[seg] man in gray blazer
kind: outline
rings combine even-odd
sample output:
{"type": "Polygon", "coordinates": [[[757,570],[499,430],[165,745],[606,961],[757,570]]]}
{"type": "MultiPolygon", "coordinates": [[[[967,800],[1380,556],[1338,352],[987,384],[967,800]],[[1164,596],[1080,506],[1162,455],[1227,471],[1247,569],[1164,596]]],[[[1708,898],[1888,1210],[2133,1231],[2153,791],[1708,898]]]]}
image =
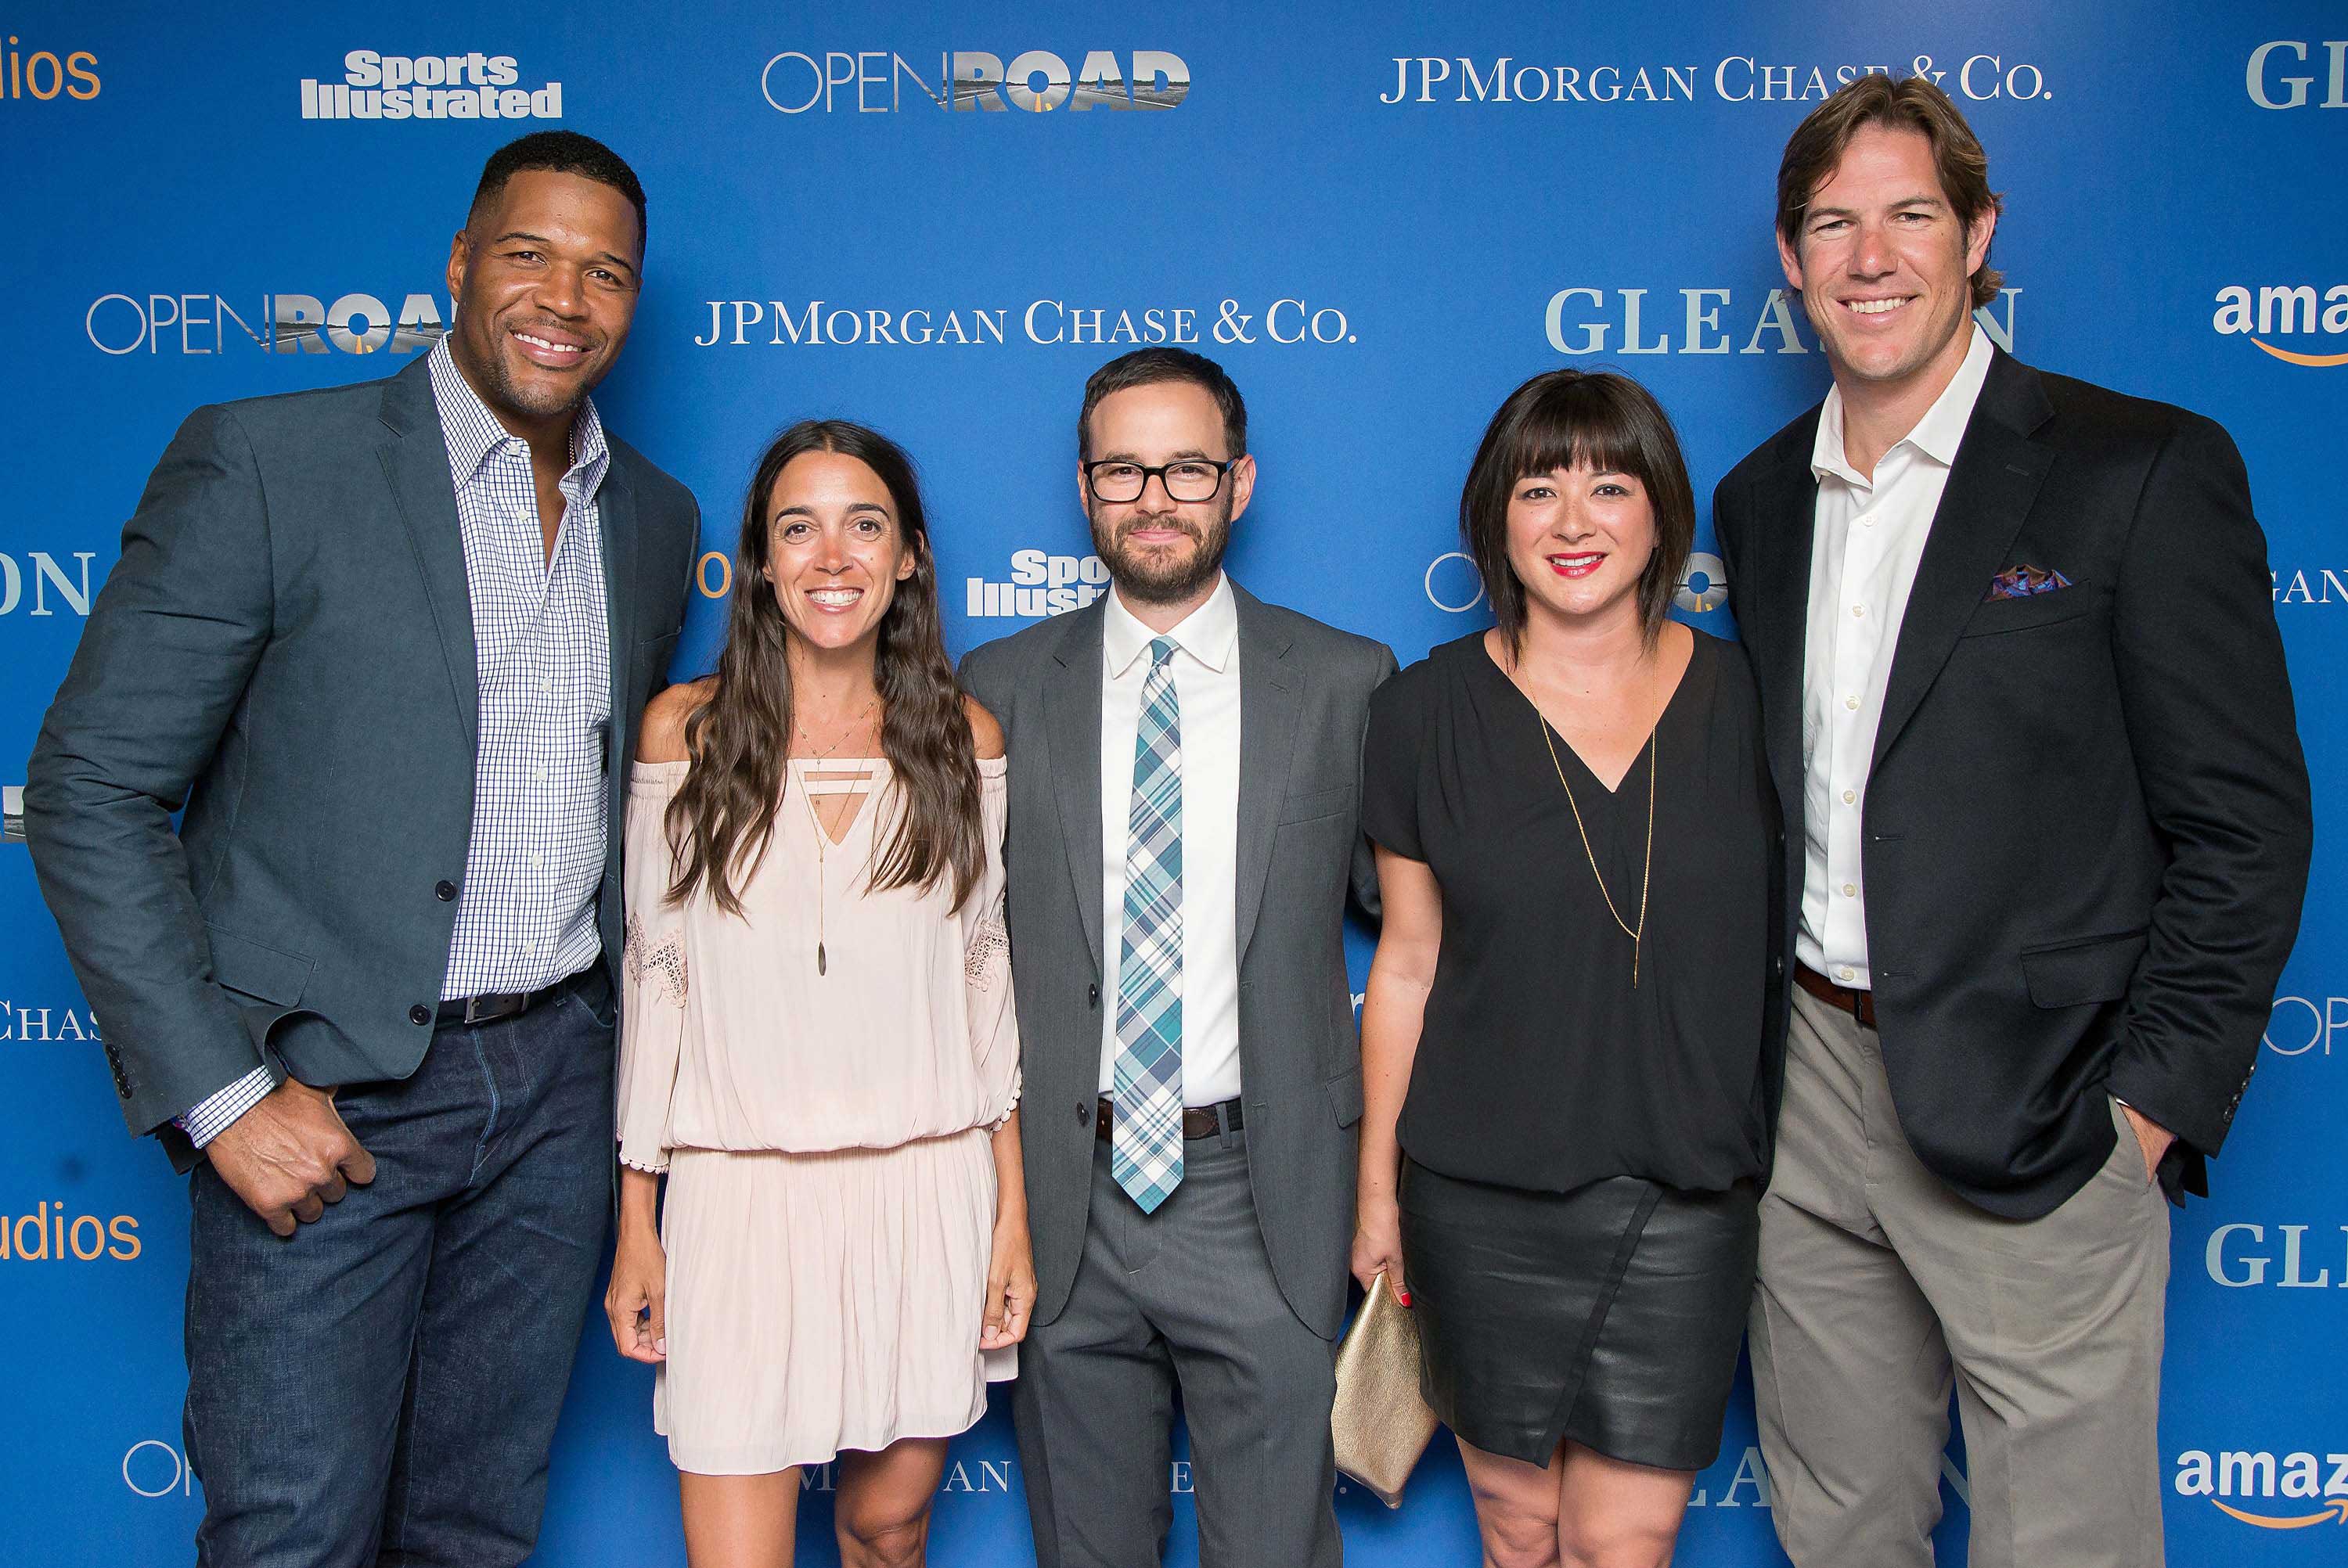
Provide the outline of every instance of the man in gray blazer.
{"type": "Polygon", "coordinates": [[[1255,600],[1224,577],[1220,561],[1255,480],[1240,393],[1214,362],[1179,349],[1152,347],[1116,359],[1090,378],[1080,414],[1078,493],[1115,588],[1087,607],[973,651],[963,682],[1004,725],[1011,753],[1009,923],[1023,1053],[1026,1187],[1039,1294],[1014,1398],[1035,1548],[1043,1568],[1156,1563],[1170,1522],[1170,1418],[1178,1386],[1190,1430],[1202,1564],[1328,1568],[1343,1559],[1332,1503],[1334,1346],[1344,1313],[1362,1082],[1342,938],[1348,883],[1375,912],[1369,856],[1356,820],[1359,753],[1370,693],[1396,666],[1387,648],[1255,600]]]}
{"type": "Polygon", "coordinates": [[[587,137],[547,131],[491,157],[448,263],[455,325],[443,343],[386,381],[201,408],[184,423],[150,479],[30,763],[25,820],[40,883],[96,1014],[128,1123],[193,1172],[185,1450],[206,1494],[199,1563],[292,1568],[369,1563],[517,1563],[536,1539],[551,1434],[600,1260],[611,1201],[613,964],[620,953],[623,793],[635,717],[664,680],[684,612],[698,516],[688,492],[603,428],[587,395],[618,356],[635,310],[644,197],[625,163],[587,137]]]}

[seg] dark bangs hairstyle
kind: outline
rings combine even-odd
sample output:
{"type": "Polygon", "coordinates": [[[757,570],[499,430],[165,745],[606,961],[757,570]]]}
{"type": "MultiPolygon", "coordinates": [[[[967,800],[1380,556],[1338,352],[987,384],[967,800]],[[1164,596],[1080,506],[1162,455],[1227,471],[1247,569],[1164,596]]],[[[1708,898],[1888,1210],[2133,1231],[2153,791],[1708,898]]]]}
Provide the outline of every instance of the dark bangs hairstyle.
{"type": "Polygon", "coordinates": [[[1582,466],[1630,475],[1642,482],[1653,512],[1655,545],[1637,588],[1638,607],[1648,643],[1654,643],[1685,569],[1694,532],[1694,501],[1678,440],[1664,410],[1643,385],[1620,374],[1561,369],[1537,375],[1513,391],[1488,423],[1461,492],[1460,528],[1464,548],[1478,569],[1499,629],[1513,649],[1520,651],[1527,614],[1525,590],[1508,557],[1508,508],[1515,485],[1525,478],[1582,466]]]}
{"type": "Polygon", "coordinates": [[[769,516],[776,481],[791,460],[813,451],[852,456],[875,473],[891,496],[901,545],[915,561],[880,622],[876,665],[882,753],[891,768],[898,813],[895,829],[871,868],[868,891],[932,886],[951,876],[955,908],[966,902],[984,866],[976,753],[962,692],[942,639],[934,559],[913,462],[898,445],[871,429],[842,420],[808,420],[783,430],[761,456],[748,487],[735,567],[735,582],[714,695],[685,722],[686,749],[694,763],[664,817],[675,868],[667,896],[681,900],[705,881],[721,909],[740,916],[738,888],[765,854],[787,781],[794,702],[785,648],[791,634],[765,572],[771,558],[769,516]]]}

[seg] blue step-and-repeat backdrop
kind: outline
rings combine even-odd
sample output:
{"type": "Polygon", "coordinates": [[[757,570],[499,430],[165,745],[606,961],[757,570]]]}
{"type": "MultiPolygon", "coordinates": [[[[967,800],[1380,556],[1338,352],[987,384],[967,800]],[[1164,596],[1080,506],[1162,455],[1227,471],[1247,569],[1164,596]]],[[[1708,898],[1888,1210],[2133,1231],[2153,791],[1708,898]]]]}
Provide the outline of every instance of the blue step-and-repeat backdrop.
{"type": "MultiPolygon", "coordinates": [[[[1181,343],[1220,358],[1248,396],[1263,478],[1231,558],[1257,593],[1388,641],[1406,661],[1478,623],[1480,593],[1453,532],[1457,487],[1484,420],[1526,376],[1559,365],[1612,364],[1660,395],[1683,432],[1699,492],[1828,384],[1814,333],[1783,291],[1769,231],[1777,152],[1808,107],[1866,71],[1928,74],[1972,117],[2008,202],[1995,252],[2009,283],[1981,323],[2024,360],[2203,411],[2224,422],[2247,457],[2326,825],[2347,768],[2348,550],[2340,545],[2348,426],[2348,17],[2337,3],[88,6],[49,0],[8,8],[0,56],[0,292],[14,313],[0,375],[0,1280],[15,1348],[0,1377],[0,1513],[13,1560],[62,1567],[187,1559],[201,1492],[180,1452],[183,1184],[156,1150],[123,1137],[97,1020],[77,990],[12,817],[40,715],[116,555],[118,531],[170,434],[191,406],[384,374],[429,344],[448,321],[441,270],[482,159],[505,138],[547,126],[583,130],[633,161],[651,193],[648,286],[620,370],[598,395],[613,426],[695,487],[710,517],[680,674],[706,667],[748,471],[763,438],[802,415],[839,415],[891,432],[921,460],[958,651],[1090,600],[1105,579],[1073,502],[1073,415],[1093,367],[1138,343],[1181,343]]],[[[2348,937],[2338,911],[2341,850],[2321,838],[2302,936],[2214,1194],[2179,1217],[2160,1437],[2171,1562],[2254,1566],[2348,1562],[2348,937]]],[[[682,1561],[672,1471],[651,1428],[649,1369],[622,1362],[594,1323],[579,1354],[539,1560],[566,1568],[682,1561]]],[[[1030,1560],[1015,1452],[1003,1405],[953,1449],[933,1556],[950,1565],[1030,1560]]],[[[1442,1439],[1390,1514],[1358,1487],[1338,1500],[1353,1560],[1373,1565],[1474,1560],[1472,1520],[1456,1458],[1442,1439]]],[[[1694,1568],[1779,1563],[1747,1397],[1697,1487],[1680,1559],[1694,1568]]],[[[1681,613],[1725,630],[1737,587],[1700,552],[1681,613]]],[[[1968,1522],[1961,1453],[1947,1464],[1942,1561],[1960,1563],[1968,1522]]],[[[828,1476],[811,1474],[805,1560],[830,1563],[828,1476]]],[[[1174,1558],[1196,1556],[1186,1463],[1169,1474],[1174,1558]]]]}

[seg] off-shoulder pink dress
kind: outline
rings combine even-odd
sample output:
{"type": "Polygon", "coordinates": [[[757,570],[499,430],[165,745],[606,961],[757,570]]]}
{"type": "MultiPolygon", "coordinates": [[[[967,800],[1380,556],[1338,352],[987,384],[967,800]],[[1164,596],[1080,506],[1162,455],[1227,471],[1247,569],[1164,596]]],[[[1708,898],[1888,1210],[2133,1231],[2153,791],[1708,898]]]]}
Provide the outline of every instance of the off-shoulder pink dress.
{"type": "Polygon", "coordinates": [[[702,888],[680,904],[665,899],[671,866],[663,815],[691,764],[636,763],[632,772],[626,839],[627,921],[617,1110],[621,1160],[667,1175],[662,1229],[667,1255],[666,1360],[656,1378],[654,1419],[679,1470],[750,1475],[968,1429],[984,1411],[986,1380],[1014,1375],[1012,1355],[978,1349],[996,1202],[990,1135],[1016,1104],[1019,1053],[1003,914],[1005,762],[980,761],[985,874],[960,910],[950,886],[869,892],[869,869],[885,851],[899,807],[885,761],[825,761],[822,773],[870,772],[873,786],[840,842],[817,845],[806,764],[795,759],[767,850],[738,890],[744,915],[725,914],[702,888]],[[819,921],[827,962],[818,973],[819,921]]]}

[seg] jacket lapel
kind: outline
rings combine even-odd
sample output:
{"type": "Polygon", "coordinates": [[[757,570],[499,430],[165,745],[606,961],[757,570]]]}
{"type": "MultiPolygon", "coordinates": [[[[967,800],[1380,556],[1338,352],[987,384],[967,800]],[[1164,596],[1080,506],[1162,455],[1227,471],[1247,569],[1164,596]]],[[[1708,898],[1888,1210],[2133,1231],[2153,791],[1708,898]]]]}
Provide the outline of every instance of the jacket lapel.
{"type": "Polygon", "coordinates": [[[469,751],[478,749],[479,687],[468,578],[448,451],[432,391],[427,359],[421,357],[386,383],[380,416],[390,435],[377,448],[396,503],[416,554],[432,618],[447,661],[458,715],[469,751]]]}
{"type": "Polygon", "coordinates": [[[1766,725],[1765,747],[1780,801],[1799,802],[1804,767],[1801,732],[1807,636],[1818,484],[1809,464],[1818,414],[1815,412],[1783,438],[1752,524],[1756,536],[1748,559],[1755,560],[1757,580],[1746,597],[1735,600],[1739,609],[1743,636],[1754,651],[1766,725]]]}
{"type": "Polygon", "coordinates": [[[1234,584],[1241,677],[1241,724],[1236,873],[1237,917],[1235,953],[1242,965],[1262,906],[1270,860],[1288,778],[1303,697],[1303,671],[1284,663],[1292,641],[1274,626],[1262,603],[1234,584]]]}
{"type": "Polygon", "coordinates": [[[1895,648],[1871,764],[1878,767],[1947,661],[1967,620],[1980,605],[1992,578],[2009,552],[2053,460],[2052,451],[2028,438],[2052,414],[2036,373],[2000,351],[1995,356],[1958,452],[1919,563],[1895,648]]]}
{"type": "Polygon", "coordinates": [[[1061,835],[1076,904],[1097,975],[1106,974],[1103,948],[1101,726],[1106,595],[1066,617],[1065,629],[1044,671],[1045,736],[1054,793],[1061,821],[1061,835]]]}
{"type": "Polygon", "coordinates": [[[634,688],[638,571],[637,567],[638,528],[634,492],[616,451],[613,452],[596,497],[602,563],[606,601],[606,628],[610,647],[610,693],[612,770],[615,775],[624,773],[626,732],[633,726],[640,694],[634,688]]]}

